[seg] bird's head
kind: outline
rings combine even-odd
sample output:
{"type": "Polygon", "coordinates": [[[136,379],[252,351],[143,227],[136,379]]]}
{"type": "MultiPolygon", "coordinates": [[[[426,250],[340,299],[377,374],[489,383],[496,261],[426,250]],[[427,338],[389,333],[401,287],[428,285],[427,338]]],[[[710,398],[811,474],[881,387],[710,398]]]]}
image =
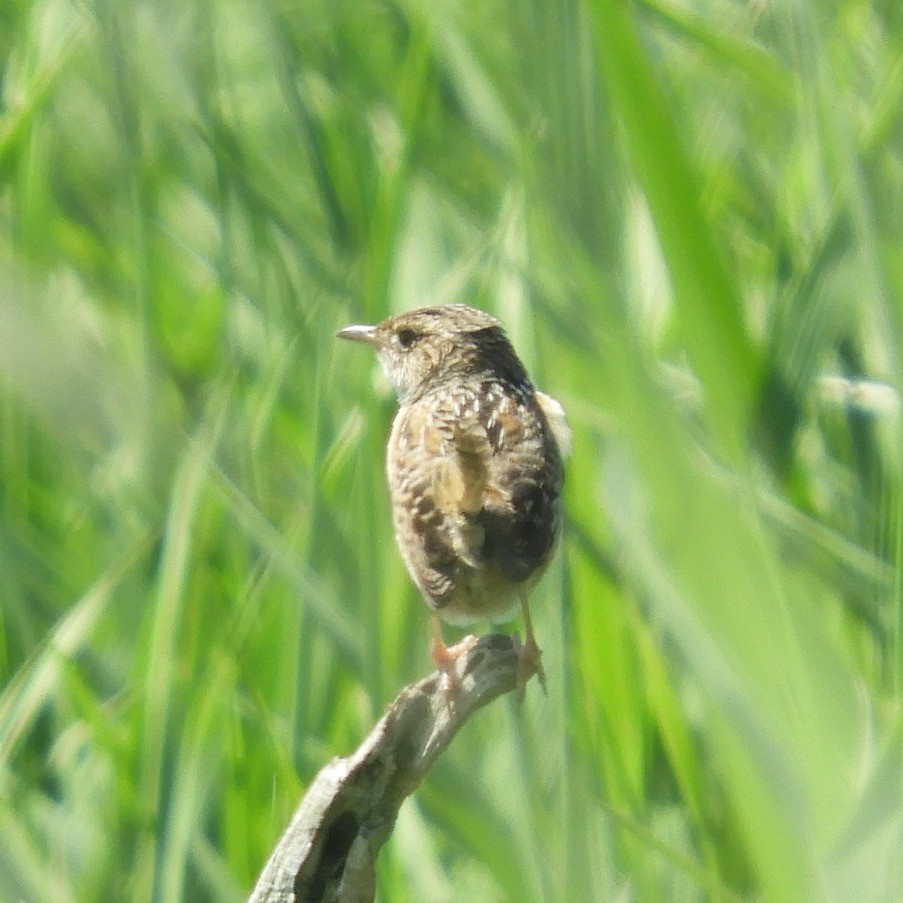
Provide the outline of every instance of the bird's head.
{"type": "Polygon", "coordinates": [[[527,384],[527,376],[508,340],[499,321],[484,311],[457,304],[412,310],[391,317],[374,326],[353,325],[340,330],[336,335],[341,338],[372,345],[401,403],[410,401],[451,379],[488,376],[527,384]]]}

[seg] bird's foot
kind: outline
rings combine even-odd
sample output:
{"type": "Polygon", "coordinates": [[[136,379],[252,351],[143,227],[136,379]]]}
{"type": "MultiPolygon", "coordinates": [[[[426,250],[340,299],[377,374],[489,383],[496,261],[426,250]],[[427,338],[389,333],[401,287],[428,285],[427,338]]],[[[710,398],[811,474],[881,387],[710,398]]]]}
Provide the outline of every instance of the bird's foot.
{"type": "Polygon", "coordinates": [[[542,652],[536,643],[532,635],[528,635],[526,642],[522,643],[517,632],[512,637],[514,647],[518,657],[515,693],[518,703],[523,702],[526,684],[535,673],[538,679],[544,694],[547,694],[546,674],[541,660],[542,652]]]}
{"type": "Polygon", "coordinates": [[[435,664],[442,674],[442,688],[449,695],[453,695],[458,689],[458,679],[455,673],[455,665],[458,658],[469,650],[476,643],[478,638],[473,635],[469,635],[457,643],[451,646],[446,646],[441,639],[433,636],[430,643],[430,654],[435,664]]]}

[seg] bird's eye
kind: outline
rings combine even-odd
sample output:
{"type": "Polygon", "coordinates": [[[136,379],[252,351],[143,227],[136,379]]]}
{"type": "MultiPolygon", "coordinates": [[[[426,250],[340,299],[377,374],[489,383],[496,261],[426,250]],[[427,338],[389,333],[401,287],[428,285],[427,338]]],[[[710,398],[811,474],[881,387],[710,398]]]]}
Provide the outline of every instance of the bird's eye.
{"type": "Polygon", "coordinates": [[[398,341],[403,348],[410,348],[414,343],[418,337],[418,335],[414,330],[408,329],[403,329],[398,332],[398,341]]]}

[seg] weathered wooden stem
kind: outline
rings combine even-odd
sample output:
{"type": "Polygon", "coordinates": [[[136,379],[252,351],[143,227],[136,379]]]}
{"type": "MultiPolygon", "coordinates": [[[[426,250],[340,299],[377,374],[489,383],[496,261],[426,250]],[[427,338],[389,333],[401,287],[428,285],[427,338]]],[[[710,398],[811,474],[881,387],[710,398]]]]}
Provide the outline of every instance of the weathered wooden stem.
{"type": "Polygon", "coordinates": [[[495,634],[482,637],[456,660],[454,689],[447,689],[445,676],[438,672],[403,689],[359,748],[350,756],[331,760],[314,778],[260,876],[248,903],[369,903],[375,898],[375,862],[379,849],[391,834],[401,803],[416,789],[434,762],[473,713],[499,695],[515,689],[518,678],[518,654],[516,642],[507,636],[495,634]]]}

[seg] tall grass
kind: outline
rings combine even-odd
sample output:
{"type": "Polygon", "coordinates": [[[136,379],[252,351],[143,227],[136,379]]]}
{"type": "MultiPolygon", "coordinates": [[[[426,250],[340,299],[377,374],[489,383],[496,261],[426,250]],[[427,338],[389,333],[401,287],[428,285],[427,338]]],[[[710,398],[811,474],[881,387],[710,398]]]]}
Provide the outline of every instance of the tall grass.
{"type": "Polygon", "coordinates": [[[0,12],[0,899],[14,901],[241,901],[309,779],[332,756],[351,752],[399,687],[428,670],[425,612],[395,553],[382,477],[383,446],[394,403],[370,358],[331,339],[336,328],[421,304],[465,300],[499,314],[540,385],[566,405],[574,431],[561,555],[533,599],[551,689],[479,714],[404,809],[379,863],[380,900],[896,901],[902,897],[900,374],[903,17],[897,3],[734,4],[721,0],[304,3],[10,2],[0,12]]]}

